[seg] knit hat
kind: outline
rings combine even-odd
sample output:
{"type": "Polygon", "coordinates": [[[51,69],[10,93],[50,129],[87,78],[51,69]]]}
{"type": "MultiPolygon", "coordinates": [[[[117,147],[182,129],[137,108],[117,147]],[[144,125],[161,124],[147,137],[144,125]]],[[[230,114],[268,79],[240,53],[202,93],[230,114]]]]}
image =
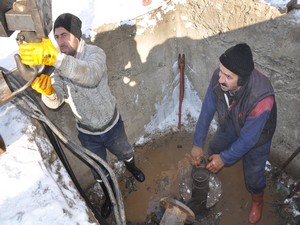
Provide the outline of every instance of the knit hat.
{"type": "Polygon", "coordinates": [[[80,19],[76,16],[72,14],[68,13],[63,13],[65,14],[61,14],[55,21],[54,26],[54,30],[59,27],[63,27],[64,28],[71,33],[77,38],[80,40],[82,35],[82,33],[81,29],[82,23],[80,19]]]}
{"type": "Polygon", "coordinates": [[[228,49],[221,55],[219,59],[223,66],[227,68],[227,69],[241,77],[248,77],[254,69],[254,63],[252,53],[250,47],[245,43],[240,43],[228,49]]]}

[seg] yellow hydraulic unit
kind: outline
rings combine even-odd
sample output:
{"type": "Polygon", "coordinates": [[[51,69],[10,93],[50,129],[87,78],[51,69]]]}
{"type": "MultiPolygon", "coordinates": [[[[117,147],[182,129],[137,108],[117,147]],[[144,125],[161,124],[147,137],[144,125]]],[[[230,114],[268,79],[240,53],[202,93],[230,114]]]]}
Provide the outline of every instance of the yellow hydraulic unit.
{"type": "MultiPolygon", "coordinates": [[[[16,40],[19,44],[23,42],[40,42],[44,36],[47,38],[52,28],[52,9],[51,0],[0,0],[0,37],[8,37],[16,31],[19,31],[16,40]]],[[[37,75],[41,73],[45,69],[45,66],[37,67],[29,67],[22,64],[19,56],[15,54],[15,60],[17,65],[17,69],[23,79],[27,82],[19,90],[12,90],[7,79],[7,75],[0,65],[0,106],[12,100],[15,96],[29,87],[37,75]]]]}

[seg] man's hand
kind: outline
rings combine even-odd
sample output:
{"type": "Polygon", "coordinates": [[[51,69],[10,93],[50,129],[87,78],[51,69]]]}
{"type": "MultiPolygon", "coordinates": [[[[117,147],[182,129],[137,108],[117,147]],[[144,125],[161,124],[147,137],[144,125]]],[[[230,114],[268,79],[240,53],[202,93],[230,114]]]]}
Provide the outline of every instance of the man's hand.
{"type": "Polygon", "coordinates": [[[209,158],[210,161],[206,167],[209,170],[214,173],[216,173],[221,169],[224,167],[224,163],[221,158],[219,154],[213,154],[215,155],[211,155],[209,158]]]}
{"type": "Polygon", "coordinates": [[[43,94],[48,96],[54,93],[54,90],[51,81],[51,77],[47,75],[41,74],[40,76],[35,79],[31,85],[31,87],[39,93],[43,94]]]}
{"type": "Polygon", "coordinates": [[[195,146],[193,146],[192,149],[190,157],[190,161],[192,165],[198,166],[200,165],[202,160],[204,157],[204,153],[202,149],[202,148],[195,146]]]}
{"type": "Polygon", "coordinates": [[[44,38],[43,37],[42,42],[32,43],[28,43],[20,44],[19,47],[19,51],[22,61],[23,64],[31,66],[42,65],[52,66],[56,60],[56,59],[58,52],[57,50],[53,45],[50,39],[48,38],[44,38]]]}

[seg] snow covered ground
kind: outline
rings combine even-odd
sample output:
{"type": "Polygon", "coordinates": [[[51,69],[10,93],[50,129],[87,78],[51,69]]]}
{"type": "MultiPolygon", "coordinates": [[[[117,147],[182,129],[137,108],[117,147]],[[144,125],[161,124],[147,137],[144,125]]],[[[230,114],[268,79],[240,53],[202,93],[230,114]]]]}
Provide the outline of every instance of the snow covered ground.
{"type": "Polygon", "coordinates": [[[66,171],[59,160],[54,161],[52,165],[45,165],[44,161],[48,161],[53,150],[49,141],[44,137],[34,135],[36,127],[31,123],[30,119],[23,114],[12,104],[8,103],[0,108],[0,114],[1,134],[7,147],[7,151],[0,156],[0,178],[1,182],[0,189],[0,225],[22,224],[26,225],[43,224],[88,224],[87,208],[74,186],[70,185],[71,181],[66,171]],[[43,160],[39,148],[43,153],[43,157],[48,156],[43,160]]]}
{"type": "MultiPolygon", "coordinates": [[[[7,150],[4,154],[0,155],[0,178],[1,182],[0,189],[0,225],[7,225],[18,224],[27,225],[41,224],[45,225],[62,224],[66,224],[70,225],[75,224],[91,224],[88,219],[87,212],[87,208],[75,189],[70,184],[71,180],[59,161],[54,161],[52,165],[46,167],[41,156],[40,151],[45,155],[49,155],[52,148],[48,140],[41,136],[33,137],[36,127],[31,123],[30,119],[23,114],[10,102],[0,107],[0,132],[6,144],[7,150]]],[[[142,6],[142,0],[112,0],[108,1],[98,0],[79,1],[67,0],[52,0],[52,10],[54,19],[60,14],[66,12],[65,9],[74,14],[78,15],[83,20],[83,31],[85,35],[93,38],[94,33],[94,29],[106,23],[132,23],[132,19],[148,12],[161,6],[164,11],[173,10],[176,4],[184,4],[186,0],[170,0],[171,4],[167,5],[167,1],[161,0],[152,0],[151,4],[147,6],[142,6]]],[[[162,129],[171,125],[177,126],[177,116],[174,104],[169,107],[164,107],[164,101],[157,105],[157,113],[146,127],[150,133],[157,128],[162,129]],[[164,112],[161,108],[169,108],[171,112],[164,112]],[[161,119],[160,114],[169,115],[167,118],[161,119]]],[[[15,67],[13,56],[18,50],[15,40],[15,34],[8,38],[4,38],[0,37],[0,66],[9,70],[15,67]]],[[[200,99],[197,99],[197,94],[193,92],[192,85],[186,84],[191,88],[186,90],[186,98],[183,103],[192,111],[192,117],[198,118],[199,109],[193,111],[196,100],[201,105],[200,99]],[[193,105],[188,103],[193,101],[193,105]]],[[[275,7],[282,7],[289,1],[272,1],[266,0],[265,2],[275,7]]],[[[153,22],[144,24],[153,24],[153,22]]],[[[183,115],[183,124],[185,118],[183,115]]]]}

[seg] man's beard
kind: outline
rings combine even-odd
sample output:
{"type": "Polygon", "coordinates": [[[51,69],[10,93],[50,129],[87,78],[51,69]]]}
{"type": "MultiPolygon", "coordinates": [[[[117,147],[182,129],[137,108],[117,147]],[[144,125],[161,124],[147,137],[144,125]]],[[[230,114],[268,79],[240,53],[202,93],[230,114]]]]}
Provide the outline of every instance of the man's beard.
{"type": "Polygon", "coordinates": [[[61,46],[60,48],[62,53],[67,54],[65,55],[75,56],[76,52],[76,49],[73,48],[69,46],[61,46]]]}
{"type": "Polygon", "coordinates": [[[67,55],[74,56],[76,55],[76,50],[74,48],[70,48],[69,53],[68,51],[67,55]]]}

